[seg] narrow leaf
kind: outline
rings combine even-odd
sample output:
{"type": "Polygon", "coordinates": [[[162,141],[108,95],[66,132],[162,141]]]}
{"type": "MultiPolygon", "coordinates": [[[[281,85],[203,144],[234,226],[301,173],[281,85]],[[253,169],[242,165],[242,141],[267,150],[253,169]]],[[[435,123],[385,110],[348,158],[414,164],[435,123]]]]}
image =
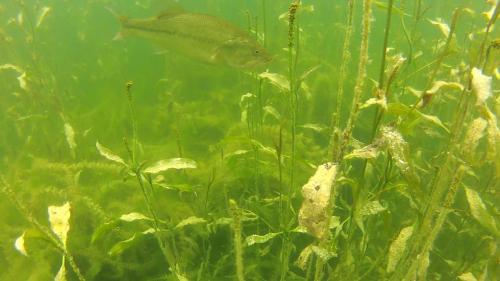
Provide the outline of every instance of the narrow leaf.
{"type": "Polygon", "coordinates": [[[321,260],[326,261],[327,261],[331,258],[336,256],[336,254],[322,247],[316,246],[315,245],[311,247],[313,251],[321,260]]]}
{"type": "Polygon", "coordinates": [[[471,272],[467,272],[462,274],[457,278],[461,281],[477,281],[477,279],[471,272]]]}
{"type": "Polygon", "coordinates": [[[373,159],[377,157],[380,151],[379,149],[379,145],[374,144],[370,144],[370,145],[363,147],[362,148],[353,150],[352,152],[344,157],[346,159],[352,159],[356,158],[363,159],[373,159]]]}
{"type": "Polygon", "coordinates": [[[65,281],[67,280],[66,275],[65,258],[65,256],[63,256],[62,259],[62,263],[60,268],[54,279],[54,281],[65,281]]]}
{"type": "Polygon", "coordinates": [[[156,231],[155,230],[150,228],[145,231],[136,233],[131,237],[128,239],[121,241],[117,243],[112,247],[108,253],[111,256],[115,256],[120,254],[124,251],[129,248],[136,243],[143,236],[148,234],[152,234],[156,231]]]}
{"type": "Polygon", "coordinates": [[[26,232],[22,232],[24,233],[16,239],[14,245],[16,249],[17,250],[22,254],[26,256],[28,256],[25,246],[25,236],[26,232]]]}
{"type": "Polygon", "coordinates": [[[147,220],[151,221],[152,219],[140,213],[133,212],[131,213],[125,214],[121,216],[120,215],[120,220],[126,221],[127,222],[131,222],[139,220],[147,220]]]}
{"type": "Polygon", "coordinates": [[[192,216],[188,218],[183,220],[176,225],[175,228],[178,229],[182,228],[188,225],[193,225],[197,224],[206,223],[206,221],[205,219],[193,216],[192,216]]]}
{"type": "Polygon", "coordinates": [[[110,150],[107,148],[103,146],[97,141],[96,143],[96,147],[99,153],[104,157],[114,162],[127,166],[127,165],[123,159],[115,154],[110,150]]]}
{"type": "Polygon", "coordinates": [[[367,216],[376,214],[386,210],[387,208],[381,205],[379,201],[375,200],[377,201],[372,201],[363,206],[360,212],[362,216],[367,216]]]}
{"type": "Polygon", "coordinates": [[[36,28],[39,28],[47,15],[49,14],[52,9],[53,8],[49,7],[46,6],[41,9],[37,18],[36,24],[36,28]]]}
{"type": "Polygon", "coordinates": [[[404,253],[406,249],[408,242],[409,238],[413,235],[413,226],[409,226],[402,229],[397,237],[391,244],[389,250],[387,266],[387,273],[395,272],[394,271],[397,265],[404,253]]]}
{"type": "Polygon", "coordinates": [[[467,199],[472,215],[481,225],[489,230],[494,234],[498,235],[498,231],[496,227],[495,219],[489,213],[479,194],[474,190],[469,188],[465,188],[466,195],[467,199]]]}
{"type": "Polygon", "coordinates": [[[144,173],[156,174],[170,169],[181,169],[196,168],[196,162],[190,159],[184,158],[170,158],[172,159],[161,160],[149,167],[144,170],[144,173]]]}
{"type": "Polygon", "coordinates": [[[259,77],[268,80],[271,84],[275,86],[279,89],[284,92],[286,92],[290,91],[290,84],[287,78],[284,76],[280,74],[267,72],[259,73],[259,77]]]}
{"type": "Polygon", "coordinates": [[[247,237],[246,237],[245,241],[248,246],[251,246],[255,244],[260,244],[265,243],[280,234],[282,234],[280,232],[278,233],[268,233],[264,235],[251,235],[247,237]]]}
{"type": "Polygon", "coordinates": [[[309,123],[307,124],[301,125],[300,127],[307,129],[313,130],[313,131],[317,132],[321,132],[327,129],[326,125],[314,123],[309,123]]]}
{"type": "Polygon", "coordinates": [[[66,138],[67,143],[74,158],[75,153],[76,145],[77,147],[75,140],[75,133],[72,126],[67,122],[65,122],[64,125],[64,130],[66,138]]]}
{"type": "Polygon", "coordinates": [[[268,114],[272,116],[277,120],[279,121],[281,118],[281,116],[277,109],[273,107],[268,105],[269,106],[264,106],[263,109],[266,115],[267,114],[268,114]]]}

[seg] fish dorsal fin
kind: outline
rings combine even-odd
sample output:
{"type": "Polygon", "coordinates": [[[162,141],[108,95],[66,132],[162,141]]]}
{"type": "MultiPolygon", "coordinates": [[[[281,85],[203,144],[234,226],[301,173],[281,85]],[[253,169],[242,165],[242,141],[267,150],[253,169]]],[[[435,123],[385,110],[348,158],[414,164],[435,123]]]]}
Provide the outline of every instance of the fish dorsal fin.
{"type": "Polygon", "coordinates": [[[165,11],[161,13],[156,16],[157,19],[167,19],[173,17],[177,15],[182,14],[182,12],[174,11],[172,11],[168,10],[170,11],[165,11]]]}
{"type": "Polygon", "coordinates": [[[183,10],[183,7],[176,3],[169,3],[169,4],[166,9],[158,14],[157,17],[159,19],[163,19],[172,17],[186,12],[184,8],[183,10]]]}

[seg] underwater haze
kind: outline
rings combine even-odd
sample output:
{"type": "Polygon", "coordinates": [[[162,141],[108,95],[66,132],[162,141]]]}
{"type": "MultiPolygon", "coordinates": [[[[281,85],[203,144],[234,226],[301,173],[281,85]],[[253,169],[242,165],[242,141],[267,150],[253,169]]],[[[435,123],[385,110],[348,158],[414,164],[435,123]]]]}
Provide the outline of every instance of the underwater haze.
{"type": "Polygon", "coordinates": [[[498,24],[500,0],[121,0],[0,0],[0,280],[193,281],[334,281],[422,281],[426,280],[493,281],[500,277],[499,255],[500,127],[500,34],[498,24]]]}

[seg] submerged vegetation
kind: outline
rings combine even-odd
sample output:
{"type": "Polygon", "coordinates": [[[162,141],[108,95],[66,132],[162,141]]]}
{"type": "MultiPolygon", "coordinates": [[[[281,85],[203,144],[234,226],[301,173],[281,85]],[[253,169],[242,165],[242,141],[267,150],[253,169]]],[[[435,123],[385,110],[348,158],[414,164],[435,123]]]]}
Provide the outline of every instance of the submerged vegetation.
{"type": "Polygon", "coordinates": [[[498,191],[500,187],[500,146],[499,113],[500,46],[496,24],[500,7],[499,0],[457,1],[398,0],[292,1],[180,1],[190,15],[180,52],[157,53],[150,43],[139,38],[112,41],[119,25],[107,9],[144,19],[159,12],[155,1],[82,1],[16,0],[0,3],[0,174],[0,280],[336,280],[495,280],[498,275],[498,191]],[[274,54],[265,72],[235,65],[242,61],[240,50],[257,50],[274,54]],[[225,64],[239,69],[202,63],[212,58],[212,50],[224,50],[225,64]],[[213,23],[232,23],[227,31],[214,30],[218,41],[212,40],[211,25],[195,22],[198,17],[213,23]],[[242,34],[236,26],[247,31],[244,47],[229,48],[231,34],[242,34]],[[194,42],[201,26],[211,48],[194,42]],[[196,61],[195,50],[205,58],[196,61]]]}

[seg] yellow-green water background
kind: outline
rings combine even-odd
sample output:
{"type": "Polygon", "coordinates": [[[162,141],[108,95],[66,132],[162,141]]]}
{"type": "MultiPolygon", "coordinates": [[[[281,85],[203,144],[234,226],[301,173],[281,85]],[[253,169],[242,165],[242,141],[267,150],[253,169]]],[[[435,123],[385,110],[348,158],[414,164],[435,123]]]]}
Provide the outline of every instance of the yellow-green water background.
{"type": "MultiPolygon", "coordinates": [[[[256,79],[254,74],[216,65],[207,65],[159,49],[141,38],[112,39],[119,30],[119,23],[106,7],[129,17],[143,18],[157,15],[164,6],[153,1],[42,1],[2,0],[0,4],[0,65],[15,65],[20,71],[0,69],[0,186],[7,186],[30,215],[42,224],[47,225],[47,206],[72,202],[72,212],[68,246],[86,280],[176,280],[168,271],[154,235],[144,235],[118,254],[109,253],[115,244],[151,227],[150,221],[116,222],[122,214],[148,211],[137,182],[120,166],[103,158],[96,149],[96,140],[126,160],[127,154],[124,138],[131,142],[132,129],[125,85],[131,80],[139,147],[136,157],[147,166],[161,159],[183,157],[197,161],[197,169],[162,173],[171,189],[155,187],[154,204],[160,218],[173,226],[193,215],[207,222],[172,231],[183,270],[190,280],[236,280],[233,244],[230,225],[216,223],[218,219],[230,217],[227,201],[231,198],[258,218],[243,222],[243,237],[283,231],[277,195],[291,188],[290,229],[297,226],[296,216],[302,202],[300,188],[315,171],[315,165],[331,161],[332,115],[335,111],[337,90],[340,82],[345,83],[340,125],[344,127],[350,111],[358,66],[362,12],[361,0],[356,1],[349,65],[343,82],[339,78],[347,13],[347,1],[318,0],[302,2],[315,9],[298,13],[299,39],[298,76],[315,66],[320,66],[304,80],[309,89],[299,91],[294,145],[295,163],[291,164],[292,140],[289,93],[264,80],[256,79]],[[68,144],[65,124],[73,129],[76,146],[72,150],[68,144]],[[97,239],[91,240],[103,224],[116,223],[97,239]],[[284,155],[281,174],[275,152],[280,146],[284,155]],[[37,21],[44,6],[51,8],[39,26],[37,21]],[[265,109],[274,108],[282,118],[277,119],[265,109]],[[24,86],[17,77],[26,73],[24,86]],[[256,96],[242,100],[247,92],[256,96]]],[[[322,280],[386,280],[392,274],[385,272],[388,247],[403,227],[419,223],[423,206],[413,200],[414,192],[428,194],[438,172],[449,149],[448,142],[462,92],[454,88],[439,93],[422,112],[437,117],[444,126],[420,120],[399,128],[407,143],[419,184],[409,181],[392,165],[383,191],[377,189],[387,163],[387,153],[369,162],[366,173],[360,173],[363,160],[347,160],[333,213],[346,226],[334,240],[336,256],[328,260],[322,280]],[[354,188],[364,183],[364,199],[379,201],[385,209],[364,219],[363,232],[353,221],[350,211],[354,188]],[[350,248],[354,249],[352,268],[338,272],[350,248]],[[345,241],[350,221],[355,234],[351,246],[345,241]]],[[[421,17],[416,21],[416,0],[395,0],[389,40],[388,58],[400,53],[408,58],[395,80],[388,102],[413,105],[418,99],[409,89],[425,90],[446,37],[432,21],[441,20],[449,25],[455,8],[461,10],[452,44],[435,79],[469,85],[468,74],[478,55],[487,21],[482,13],[490,10],[492,5],[480,0],[421,0],[421,17]]],[[[488,217],[498,215],[498,169],[492,161],[486,137],[480,140],[477,152],[467,160],[458,155],[452,164],[465,163],[467,169],[447,218],[431,250],[427,280],[453,280],[470,271],[480,280],[495,280],[498,252],[496,242],[498,235],[472,214],[463,189],[470,188],[480,193],[488,217]]],[[[179,3],[188,11],[211,14],[229,21],[245,30],[251,30],[274,56],[268,72],[288,75],[288,24],[278,17],[289,9],[290,1],[183,0],[179,3]]],[[[14,248],[14,240],[33,225],[6,194],[0,192],[0,280],[53,280],[61,264],[61,254],[37,235],[26,244],[29,255],[25,257],[14,248]]],[[[265,243],[244,247],[245,279],[250,280],[279,280],[282,275],[281,238],[275,238],[265,243]]],[[[374,2],[369,48],[369,61],[362,102],[371,98],[378,79],[387,12],[385,0],[374,2]]],[[[290,239],[291,250],[285,280],[313,280],[313,274],[294,265],[299,253],[314,240],[310,235],[295,232],[290,239]]],[[[375,106],[361,110],[353,135],[359,148],[369,143],[375,106]]],[[[493,113],[498,114],[498,81],[493,71],[500,55],[498,49],[492,48],[491,63],[484,73],[493,77],[493,97],[489,101],[493,113]]],[[[481,114],[470,97],[467,117],[458,132],[462,136],[472,120],[481,114]]],[[[385,115],[383,125],[395,124],[400,116],[395,112],[385,115]]],[[[499,34],[496,27],[486,42],[497,39],[499,34]]],[[[68,280],[78,280],[68,265],[68,280]]],[[[455,169],[443,174],[451,179],[455,169]]]]}

